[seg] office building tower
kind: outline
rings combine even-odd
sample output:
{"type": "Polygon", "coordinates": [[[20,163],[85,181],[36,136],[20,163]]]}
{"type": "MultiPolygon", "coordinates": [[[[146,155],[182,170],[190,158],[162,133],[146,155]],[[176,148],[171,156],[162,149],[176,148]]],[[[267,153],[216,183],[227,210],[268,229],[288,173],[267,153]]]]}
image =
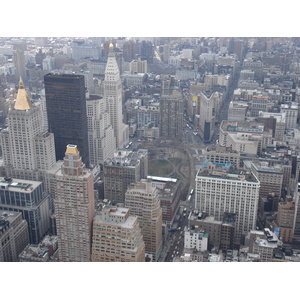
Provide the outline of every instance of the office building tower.
{"type": "Polygon", "coordinates": [[[125,197],[125,193],[130,184],[138,181],[143,178],[147,178],[148,172],[148,151],[144,149],[139,149],[138,151],[126,150],[120,150],[116,153],[112,159],[107,159],[104,163],[104,196],[106,199],[118,202],[124,202],[125,197]]]}
{"type": "Polygon", "coordinates": [[[140,55],[142,60],[147,60],[148,63],[153,63],[154,53],[154,47],[152,42],[151,41],[147,41],[143,40],[139,45],[140,45],[140,55]]]}
{"type": "Polygon", "coordinates": [[[125,62],[129,62],[136,58],[136,57],[138,53],[138,46],[136,42],[131,40],[129,40],[123,44],[123,57],[125,62]]]}
{"type": "Polygon", "coordinates": [[[293,243],[298,244],[299,246],[300,242],[300,203],[299,199],[300,195],[300,184],[299,181],[296,185],[295,196],[295,211],[293,227],[293,243]]]}
{"type": "Polygon", "coordinates": [[[251,170],[252,172],[260,182],[260,189],[259,194],[260,198],[263,197],[267,197],[270,193],[274,196],[272,208],[273,211],[277,211],[278,206],[278,202],[281,196],[281,192],[283,180],[283,166],[280,164],[272,163],[267,161],[255,162],[255,161],[251,163],[251,170]]]}
{"type": "Polygon", "coordinates": [[[22,219],[22,214],[19,212],[14,212],[10,211],[0,210],[0,262],[18,262],[18,256],[29,243],[28,228],[26,220],[22,219]]]}
{"type": "Polygon", "coordinates": [[[231,101],[229,105],[228,112],[228,119],[227,119],[229,122],[240,121],[242,122],[245,121],[246,115],[248,109],[248,105],[244,103],[240,102],[235,102],[231,101]]]}
{"type": "Polygon", "coordinates": [[[283,202],[279,202],[278,205],[278,212],[277,217],[274,223],[273,224],[273,229],[277,228],[276,233],[278,230],[278,234],[283,243],[292,243],[293,241],[293,232],[295,213],[295,201],[293,201],[293,197],[289,195],[287,195],[285,200],[287,200],[283,202]]]}
{"type": "Polygon", "coordinates": [[[95,213],[94,194],[94,178],[93,174],[90,170],[86,169],[76,145],[69,144],[66,148],[65,157],[60,171],[56,172],[55,210],[57,234],[58,238],[59,260],[66,262],[86,262],[91,260],[92,221],[95,213]]]}
{"type": "Polygon", "coordinates": [[[0,177],[0,209],[2,210],[20,212],[22,213],[22,217],[28,222],[29,242],[32,244],[38,244],[46,234],[49,234],[51,230],[51,222],[50,218],[54,211],[53,208],[53,200],[50,195],[50,194],[45,191],[43,182],[8,178],[9,177],[0,177]]]}
{"type": "Polygon", "coordinates": [[[148,61],[139,59],[137,60],[132,60],[129,64],[129,70],[132,74],[137,73],[147,73],[147,62],[148,61]]]}
{"type": "Polygon", "coordinates": [[[148,179],[151,179],[152,185],[158,189],[159,193],[160,202],[162,210],[162,215],[163,223],[170,226],[173,222],[175,218],[180,204],[181,196],[181,183],[179,179],[173,178],[153,176],[147,176],[148,179]]]}
{"type": "Polygon", "coordinates": [[[65,74],[54,74],[50,73],[45,75],[44,80],[47,112],[49,131],[50,132],[54,133],[55,143],[56,160],[62,160],[64,157],[66,146],[69,144],[76,144],[81,154],[83,162],[89,168],[88,136],[86,106],[86,91],[84,77],[83,75],[65,74]]]}
{"type": "Polygon", "coordinates": [[[255,229],[256,225],[257,211],[258,207],[259,191],[260,184],[257,178],[249,172],[235,171],[230,165],[230,163],[224,164],[215,164],[205,161],[199,170],[196,176],[195,201],[195,208],[201,212],[205,212],[213,216],[220,221],[224,218],[224,213],[228,212],[236,214],[235,221],[236,219],[236,237],[239,239],[246,235],[249,230],[255,229]]]}
{"type": "Polygon", "coordinates": [[[90,43],[84,40],[80,39],[78,40],[73,40],[71,45],[71,49],[72,57],[73,58],[75,62],[79,62],[83,59],[88,58],[93,58],[98,59],[101,55],[101,50],[100,46],[93,43],[90,43]]]}
{"type": "Polygon", "coordinates": [[[24,50],[18,48],[13,51],[13,60],[16,71],[16,80],[17,80],[21,77],[22,79],[26,81],[27,80],[26,69],[26,63],[25,59],[24,50]]]}
{"type": "Polygon", "coordinates": [[[261,154],[264,149],[268,146],[272,144],[272,131],[263,124],[255,121],[235,122],[229,122],[224,119],[221,123],[219,130],[220,133],[219,140],[220,145],[227,147],[231,147],[235,151],[246,154],[252,154],[257,155],[261,154]]]}
{"type": "Polygon", "coordinates": [[[215,124],[217,121],[218,116],[222,98],[221,94],[217,92],[211,93],[213,94],[208,95],[203,92],[201,92],[199,98],[200,109],[199,124],[200,134],[203,138],[205,142],[206,140],[208,143],[211,139],[214,133],[215,129],[215,124]]]}
{"type": "Polygon", "coordinates": [[[213,163],[223,163],[230,162],[233,166],[238,167],[240,166],[240,161],[241,157],[239,152],[234,150],[233,151],[231,147],[220,146],[222,145],[218,145],[215,147],[210,147],[206,149],[202,150],[203,157],[204,161],[207,160],[213,163]]]}
{"type": "Polygon", "coordinates": [[[101,211],[95,215],[93,222],[92,254],[92,262],[145,262],[145,245],[139,224],[138,217],[130,214],[130,210],[128,208],[106,205],[101,211]]]}
{"type": "Polygon", "coordinates": [[[298,103],[293,103],[293,102],[289,104],[281,104],[280,108],[280,112],[285,114],[286,124],[286,129],[295,129],[297,125],[298,111],[298,103]]]}
{"type": "Polygon", "coordinates": [[[113,158],[114,154],[116,150],[116,140],[114,134],[113,128],[110,122],[110,116],[106,108],[106,104],[105,99],[99,96],[95,95],[90,95],[87,100],[86,105],[88,125],[89,156],[90,160],[90,166],[94,167],[98,165],[103,165],[107,159],[113,158]]]}
{"type": "Polygon", "coordinates": [[[37,171],[46,170],[51,168],[55,165],[56,161],[54,150],[54,138],[52,134],[44,130],[43,125],[42,114],[40,106],[36,106],[32,104],[24,86],[22,79],[20,79],[18,92],[14,107],[9,110],[8,115],[8,128],[2,131],[0,137],[4,165],[11,170],[13,176],[18,176],[17,170],[24,171],[37,171]]]}
{"type": "Polygon", "coordinates": [[[163,49],[162,54],[162,58],[163,62],[168,64],[171,52],[171,48],[170,44],[166,44],[162,46],[163,49]]]}
{"type": "Polygon", "coordinates": [[[283,141],[286,125],[286,115],[284,112],[276,113],[267,112],[259,111],[259,115],[257,117],[257,121],[265,124],[267,129],[272,129],[273,131],[273,138],[277,141],[283,141]]]}
{"type": "Polygon", "coordinates": [[[179,89],[179,84],[177,79],[173,76],[167,75],[163,75],[161,79],[161,88],[160,111],[160,133],[161,137],[169,139],[173,139],[182,140],[183,136],[183,124],[184,102],[183,96],[179,89]]]}
{"type": "Polygon", "coordinates": [[[138,216],[139,221],[142,232],[144,243],[145,241],[145,253],[152,256],[154,261],[158,261],[162,248],[162,210],[160,206],[160,201],[157,188],[153,186],[151,180],[142,179],[141,181],[131,184],[128,189],[125,195],[125,207],[129,208],[132,215],[138,216]]]}
{"type": "Polygon", "coordinates": [[[104,97],[106,101],[108,111],[110,115],[112,125],[114,130],[114,134],[116,138],[116,147],[121,148],[125,147],[128,143],[129,139],[129,126],[123,123],[122,100],[122,84],[119,69],[114,51],[114,47],[112,43],[110,43],[107,63],[105,71],[104,88],[104,97]]]}

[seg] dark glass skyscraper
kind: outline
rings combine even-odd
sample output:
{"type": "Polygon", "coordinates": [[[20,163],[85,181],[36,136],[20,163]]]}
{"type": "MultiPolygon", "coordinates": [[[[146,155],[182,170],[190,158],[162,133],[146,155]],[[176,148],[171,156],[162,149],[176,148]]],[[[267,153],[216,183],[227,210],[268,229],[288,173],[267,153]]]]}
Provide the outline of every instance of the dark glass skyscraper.
{"type": "Polygon", "coordinates": [[[65,74],[56,74],[48,73],[44,78],[47,113],[48,119],[49,132],[54,133],[56,157],[57,160],[63,160],[65,153],[67,144],[76,144],[81,154],[82,159],[86,166],[89,166],[88,138],[87,125],[86,102],[86,91],[84,77],[83,75],[65,74]]]}

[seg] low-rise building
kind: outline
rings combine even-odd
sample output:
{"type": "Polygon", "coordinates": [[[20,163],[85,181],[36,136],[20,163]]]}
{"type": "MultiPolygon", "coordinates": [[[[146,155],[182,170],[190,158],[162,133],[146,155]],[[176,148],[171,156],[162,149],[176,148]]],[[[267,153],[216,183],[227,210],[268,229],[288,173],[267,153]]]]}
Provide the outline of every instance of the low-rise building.
{"type": "Polygon", "coordinates": [[[184,232],[184,248],[191,249],[195,249],[198,251],[206,251],[208,248],[208,234],[203,230],[199,229],[198,225],[193,228],[195,229],[186,229],[184,232]]]}
{"type": "Polygon", "coordinates": [[[51,262],[58,261],[58,240],[57,236],[51,236],[47,235],[38,245],[27,245],[25,249],[20,253],[19,257],[19,261],[22,262],[51,262]]]}
{"type": "Polygon", "coordinates": [[[266,227],[261,233],[260,236],[256,236],[254,239],[253,244],[253,253],[261,255],[260,256],[260,261],[263,262],[269,262],[273,261],[273,259],[283,258],[275,249],[282,245],[281,241],[278,238],[276,234],[266,227]]]}

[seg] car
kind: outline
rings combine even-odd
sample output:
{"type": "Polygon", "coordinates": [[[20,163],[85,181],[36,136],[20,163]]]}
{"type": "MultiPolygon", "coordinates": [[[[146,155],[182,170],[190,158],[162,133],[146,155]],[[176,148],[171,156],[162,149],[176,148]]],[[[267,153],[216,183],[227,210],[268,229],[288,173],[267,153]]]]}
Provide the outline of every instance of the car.
{"type": "Polygon", "coordinates": [[[179,251],[177,251],[176,253],[178,256],[179,252],[179,251]]]}

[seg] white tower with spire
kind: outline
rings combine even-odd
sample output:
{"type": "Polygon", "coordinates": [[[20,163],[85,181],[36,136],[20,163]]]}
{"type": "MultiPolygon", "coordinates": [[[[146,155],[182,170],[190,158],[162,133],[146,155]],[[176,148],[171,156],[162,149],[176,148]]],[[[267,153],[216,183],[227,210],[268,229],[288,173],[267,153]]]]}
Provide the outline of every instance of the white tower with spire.
{"type": "Polygon", "coordinates": [[[110,114],[111,121],[116,139],[117,148],[122,148],[128,143],[129,139],[129,126],[123,123],[122,102],[122,86],[120,74],[115,55],[114,50],[113,44],[110,42],[109,48],[109,52],[108,59],[105,72],[104,89],[104,96],[107,104],[107,108],[110,114]]]}
{"type": "Polygon", "coordinates": [[[0,143],[2,150],[4,165],[15,170],[24,170],[28,171],[39,170],[47,170],[51,168],[55,165],[56,161],[54,145],[54,135],[43,130],[42,113],[40,107],[32,104],[23,84],[22,78],[20,78],[19,84],[19,88],[14,106],[8,111],[8,128],[0,133],[0,143]]]}

